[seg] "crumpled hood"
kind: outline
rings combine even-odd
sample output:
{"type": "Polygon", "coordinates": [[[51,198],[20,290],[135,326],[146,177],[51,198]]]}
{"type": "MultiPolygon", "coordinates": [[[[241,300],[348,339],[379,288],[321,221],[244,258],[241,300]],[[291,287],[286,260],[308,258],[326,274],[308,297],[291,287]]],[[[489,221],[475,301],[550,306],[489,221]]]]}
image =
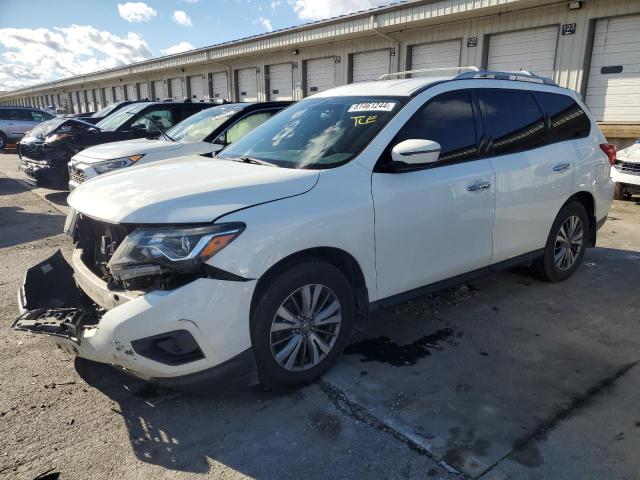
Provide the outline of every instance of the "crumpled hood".
{"type": "Polygon", "coordinates": [[[80,212],[94,218],[113,223],[155,224],[172,223],[201,223],[210,222],[221,216],[243,208],[305,193],[314,187],[320,172],[313,170],[288,169],[191,156],[176,160],[157,162],[128,168],[98,177],[85,183],[71,193],[68,199],[69,205],[80,212]]]}
{"type": "Polygon", "coordinates": [[[618,151],[617,155],[617,159],[622,161],[636,163],[640,163],[640,143],[636,143],[625,149],[618,151]]]}
{"type": "Polygon", "coordinates": [[[128,156],[144,154],[149,154],[161,151],[176,151],[184,148],[185,144],[179,142],[175,142],[142,138],[142,139],[127,140],[102,144],[88,148],[76,155],[76,159],[89,164],[128,156]]]}

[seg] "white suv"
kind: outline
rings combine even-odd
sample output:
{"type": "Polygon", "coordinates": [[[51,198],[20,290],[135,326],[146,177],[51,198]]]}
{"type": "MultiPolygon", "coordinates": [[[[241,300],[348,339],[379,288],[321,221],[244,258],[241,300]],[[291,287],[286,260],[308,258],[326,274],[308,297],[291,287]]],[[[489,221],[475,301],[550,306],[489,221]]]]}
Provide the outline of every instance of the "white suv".
{"type": "Polygon", "coordinates": [[[579,266],[586,248],[595,245],[597,228],[605,221],[614,190],[609,171],[616,157],[578,95],[533,75],[470,71],[454,77],[402,79],[347,85],[314,95],[286,109],[225,150],[217,161],[195,159],[138,166],[94,180],[71,193],[67,228],[76,245],[70,268],[59,253],[28,271],[20,297],[24,313],[13,326],[17,329],[50,334],[61,347],[83,357],[113,365],[163,386],[186,387],[209,381],[247,381],[255,371],[265,384],[298,385],[315,379],[336,360],[357,317],[366,317],[371,305],[384,306],[508,266],[531,261],[536,274],[554,283],[570,277],[579,266]]]}

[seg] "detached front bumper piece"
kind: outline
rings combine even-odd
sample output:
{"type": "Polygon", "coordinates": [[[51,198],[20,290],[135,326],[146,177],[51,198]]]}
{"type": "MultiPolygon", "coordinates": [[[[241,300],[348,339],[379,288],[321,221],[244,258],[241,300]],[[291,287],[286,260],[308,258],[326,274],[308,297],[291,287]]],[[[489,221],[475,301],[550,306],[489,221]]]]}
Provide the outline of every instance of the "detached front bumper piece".
{"type": "Polygon", "coordinates": [[[199,278],[173,291],[127,292],[112,290],[82,262],[81,250],[75,250],[70,266],[60,252],[29,269],[19,295],[21,315],[13,324],[15,330],[48,336],[56,344],[69,353],[94,361],[109,364],[142,379],[165,387],[200,392],[223,386],[256,383],[256,373],[249,332],[249,306],[255,283],[199,278]]]}

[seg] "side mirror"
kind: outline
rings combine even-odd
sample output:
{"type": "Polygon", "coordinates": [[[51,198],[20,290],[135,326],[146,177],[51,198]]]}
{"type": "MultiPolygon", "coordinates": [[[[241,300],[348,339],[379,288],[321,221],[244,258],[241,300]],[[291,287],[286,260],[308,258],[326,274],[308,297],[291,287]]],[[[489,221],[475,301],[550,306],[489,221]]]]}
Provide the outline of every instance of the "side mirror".
{"type": "Polygon", "coordinates": [[[131,125],[131,130],[135,132],[147,131],[147,129],[145,125],[140,123],[136,123],[131,125]]]}
{"type": "Polygon", "coordinates": [[[441,149],[441,145],[435,141],[418,139],[410,139],[399,143],[393,147],[391,154],[393,162],[401,162],[410,165],[420,165],[432,163],[437,161],[439,157],[441,149]]]}

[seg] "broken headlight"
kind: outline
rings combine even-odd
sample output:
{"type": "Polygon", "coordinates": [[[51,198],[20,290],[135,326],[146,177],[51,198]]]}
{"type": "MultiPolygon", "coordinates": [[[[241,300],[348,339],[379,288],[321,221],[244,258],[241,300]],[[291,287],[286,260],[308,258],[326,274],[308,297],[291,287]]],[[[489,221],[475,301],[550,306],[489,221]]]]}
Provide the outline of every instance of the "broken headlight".
{"type": "Polygon", "coordinates": [[[107,266],[115,280],[123,281],[138,277],[156,275],[169,271],[185,273],[196,271],[207,260],[223,249],[244,231],[245,225],[241,223],[229,223],[209,226],[177,228],[138,228],[128,235],[114,253],[107,266]]]}

